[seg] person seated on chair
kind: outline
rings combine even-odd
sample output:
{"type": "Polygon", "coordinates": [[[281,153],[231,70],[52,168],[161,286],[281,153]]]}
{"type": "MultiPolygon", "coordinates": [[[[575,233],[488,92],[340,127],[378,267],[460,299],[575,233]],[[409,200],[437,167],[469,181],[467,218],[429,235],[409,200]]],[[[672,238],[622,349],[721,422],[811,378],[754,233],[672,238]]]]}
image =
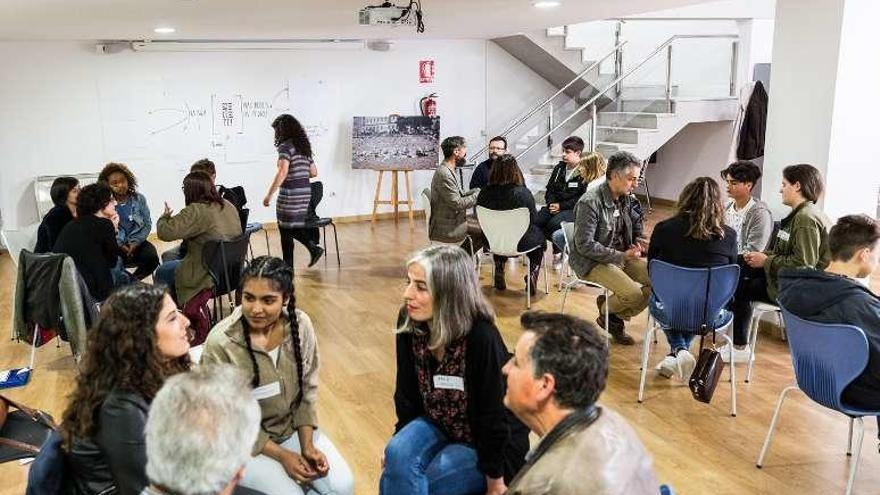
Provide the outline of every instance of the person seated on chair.
{"type": "Polygon", "coordinates": [[[77,217],[63,228],[51,252],[67,254],[72,258],[92,297],[98,302],[106,299],[114,287],[127,284],[131,281],[120,262],[121,251],[116,241],[116,228],[120,219],[115,210],[116,202],[109,186],[104,181],[84,186],[77,198],[77,217]]]}
{"type": "Polygon", "coordinates": [[[828,238],[831,262],[824,270],[807,267],[795,268],[784,268],[779,271],[779,304],[793,314],[803,319],[820,323],[853,325],[859,327],[867,337],[869,349],[869,361],[864,371],[844,389],[842,399],[848,406],[870,410],[880,410],[880,298],[856,279],[870,276],[880,265],[880,222],[865,214],[842,216],[831,229],[828,238]]]}
{"type": "Polygon", "coordinates": [[[451,246],[431,246],[416,253],[407,263],[407,285],[403,295],[405,305],[398,314],[396,344],[397,367],[394,399],[397,418],[395,433],[385,447],[379,495],[420,495],[454,493],[499,495],[505,493],[505,485],[523,464],[528,445],[528,430],[505,409],[502,402],[506,388],[501,370],[509,355],[494,321],[494,312],[481,291],[473,258],[462,250],[451,246]]]}
{"type": "Polygon", "coordinates": [[[440,146],[445,159],[437,168],[432,178],[430,202],[431,212],[429,228],[429,239],[445,243],[462,243],[462,248],[473,254],[479,252],[486,243],[478,221],[475,216],[466,213],[476,205],[480,189],[473,189],[463,192],[458,176],[455,171],[456,167],[464,163],[467,151],[465,139],[459,136],[452,136],[444,139],[440,146]]]}
{"type": "Polygon", "coordinates": [[[727,225],[734,229],[737,235],[739,253],[750,251],[762,251],[766,249],[771,239],[773,228],[773,222],[771,213],[766,203],[752,195],[752,191],[761,176],[761,169],[751,161],[741,160],[731,164],[725,169],[720,172],[727,185],[727,193],[730,199],[725,206],[725,220],[727,225]]]}
{"type": "Polygon", "coordinates": [[[251,459],[251,448],[258,435],[260,424],[260,406],[252,394],[246,375],[231,365],[199,366],[192,371],[175,375],[166,380],[152,402],[145,429],[147,464],[146,472],[150,483],[140,495],[240,495],[258,493],[237,484],[243,479],[245,466],[251,459]]]}
{"type": "MultiPolygon", "coordinates": [[[[789,165],[783,169],[782,185],[780,190],[783,204],[793,209],[782,221],[780,228],[772,247],[762,251],[749,251],[742,254],[745,265],[741,267],[740,280],[731,306],[734,314],[734,337],[733,362],[747,362],[749,358],[748,335],[753,301],[761,301],[776,304],[778,273],[782,267],[808,267],[824,269],[829,262],[828,233],[831,222],[816,204],[823,191],[823,180],[819,171],[809,164],[789,165]]],[[[731,359],[729,346],[725,345],[718,350],[727,363],[731,359]]]]}
{"type": "Polygon", "coordinates": [[[576,204],[575,213],[573,246],[570,246],[570,265],[579,278],[602,285],[613,293],[606,302],[604,295],[597,298],[597,305],[600,315],[596,322],[604,329],[605,323],[603,314],[606,304],[609,314],[609,332],[617,344],[633,345],[634,341],[625,331],[625,321],[641,312],[647,305],[650,286],[646,262],[642,257],[646,248],[647,241],[641,237],[643,229],[640,205],[632,194],[639,180],[641,161],[631,153],[620,151],[609,157],[605,182],[598,187],[585,193],[576,204]]]}
{"type": "MultiPolygon", "coordinates": [[[[510,210],[518,208],[527,208],[529,212],[530,224],[517,245],[518,251],[525,251],[539,246],[528,253],[531,271],[525,278],[525,283],[529,284],[532,295],[536,293],[536,285],[544,254],[546,242],[539,227],[534,223],[537,215],[534,198],[531,192],[524,185],[524,178],[515,158],[511,155],[507,154],[498,159],[494,164],[488,180],[488,186],[481,190],[478,196],[477,205],[494,210],[510,210]]],[[[505,290],[506,286],[504,268],[507,257],[494,255],[495,268],[494,285],[497,290],[505,290]]]]}
{"type": "MultiPolygon", "coordinates": [[[[536,224],[543,230],[546,240],[551,241],[553,233],[560,229],[560,223],[574,221],[574,208],[577,202],[586,191],[588,181],[581,175],[584,171],[579,165],[584,147],[584,142],[580,137],[571,136],[562,141],[562,160],[553,168],[545,190],[545,205],[539,212],[536,224]]],[[[561,251],[554,245],[554,262],[561,258],[561,251]]]]}
{"type": "Polygon", "coordinates": [[[528,462],[509,485],[507,495],[553,494],[558,495],[617,495],[656,495],[659,489],[651,458],[636,433],[621,415],[607,407],[596,404],[605,387],[608,373],[608,349],[605,339],[591,323],[575,317],[555,313],[527,312],[519,318],[524,331],[517,342],[514,355],[503,367],[507,385],[503,403],[541,439],[530,453],[528,462]]]}
{"type": "Polygon", "coordinates": [[[73,177],[62,176],[54,179],[50,189],[50,196],[54,205],[44,216],[38,228],[36,245],[33,253],[47,253],[51,251],[62,229],[76,217],[77,198],[80,190],[79,181],[73,177]]]}
{"type": "MultiPolygon", "coordinates": [[[[737,236],[735,231],[724,223],[724,209],[718,184],[710,177],[700,177],[685,186],[679,197],[674,216],[657,224],[653,230],[647,255],[649,261],[656,259],[678,266],[700,268],[737,264],[737,236]]],[[[688,349],[695,334],[688,332],[681,332],[669,327],[661,305],[655,298],[651,297],[649,310],[663,329],[671,350],[656,367],[661,376],[668,378],[681,371],[679,378],[686,381],[690,376],[697,361],[688,349]]],[[[717,328],[730,321],[732,315],[724,309],[715,321],[717,328]]]]}
{"type": "Polygon", "coordinates": [[[298,241],[306,247],[310,254],[309,267],[314,266],[324,253],[324,248],[319,246],[320,236],[318,227],[306,227],[308,208],[311,198],[310,178],[317,177],[317,169],[312,156],[312,149],[308,136],[300,122],[290,114],[282,114],[271,123],[275,133],[275,144],[278,154],[276,175],[262,204],[268,207],[276,191],[279,191],[276,206],[276,214],[281,242],[283,259],[293,267],[294,240],[298,241]]]}
{"type": "Polygon", "coordinates": [[[496,136],[489,140],[487,148],[488,158],[476,166],[472,174],[469,184],[469,189],[481,189],[485,187],[489,184],[490,175],[494,165],[501,157],[507,153],[507,140],[502,136],[496,136]]]}
{"type": "MultiPolygon", "coordinates": [[[[603,181],[607,167],[607,163],[604,156],[600,153],[596,152],[589,152],[582,155],[578,163],[576,175],[582,179],[587,184],[587,188],[595,187],[599,186],[597,180],[603,181]]],[[[551,240],[556,250],[553,251],[561,253],[565,251],[566,245],[562,227],[552,233],[551,240]]],[[[554,270],[558,270],[562,268],[562,256],[554,256],[554,270]]]]}
{"type": "Polygon", "coordinates": [[[317,408],[319,354],[316,333],[309,316],[295,307],[293,268],[286,262],[278,258],[262,256],[251,261],[242,275],[240,285],[241,305],[212,329],[205,344],[200,364],[229,363],[243,371],[250,380],[253,396],[259,400],[261,409],[260,432],[253,446],[252,457],[246,466],[241,485],[272,495],[327,493],[349,495],[354,491],[352,474],[347,464],[326,433],[318,429],[317,408]]]}
{"type": "Polygon", "coordinates": [[[237,211],[230,203],[220,198],[209,175],[203,172],[192,172],[183,179],[183,190],[186,206],[177,215],[172,215],[172,210],[166,202],[164,212],[157,222],[157,236],[164,241],[184,240],[187,244],[187,251],[183,259],[164,262],[156,271],[155,279],[171,288],[177,302],[183,307],[188,301],[202,290],[213,286],[213,282],[203,260],[204,245],[209,241],[227,241],[242,235],[242,230],[237,211]]]}
{"type": "Polygon", "coordinates": [[[88,335],[88,343],[75,386],[63,415],[61,433],[72,492],[77,495],[118,494],[138,494],[148,483],[146,472],[147,459],[144,441],[144,429],[150,403],[166,378],[190,369],[188,330],[189,322],[179,311],[163,287],[137,283],[118,289],[102,306],[98,322],[88,335]]]}
{"type": "Polygon", "coordinates": [[[123,264],[127,267],[135,267],[133,278],[141,280],[151,275],[159,265],[159,259],[156,249],[147,239],[152,227],[152,222],[149,208],[145,197],[137,191],[138,184],[134,175],[125,164],[111,162],[106,165],[99,175],[99,181],[107,182],[111,188],[115,199],[117,203],[116,210],[119,217],[119,226],[117,234],[117,240],[123,255],[123,264]]]}

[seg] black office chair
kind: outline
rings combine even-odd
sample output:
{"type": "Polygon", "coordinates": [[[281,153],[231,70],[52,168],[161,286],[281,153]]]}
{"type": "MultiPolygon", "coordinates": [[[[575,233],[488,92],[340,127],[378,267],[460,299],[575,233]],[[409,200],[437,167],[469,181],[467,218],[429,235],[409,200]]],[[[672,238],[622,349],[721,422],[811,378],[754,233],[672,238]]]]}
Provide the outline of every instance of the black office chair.
{"type": "MultiPolygon", "coordinates": [[[[323,235],[323,244],[326,250],[327,243],[326,240],[326,228],[328,225],[333,227],[334,241],[337,260],[337,266],[340,267],[341,265],[340,253],[338,247],[338,241],[337,230],[332,218],[328,217],[319,217],[316,212],[316,208],[323,198],[323,183],[320,181],[311,182],[311,199],[308,208],[305,226],[307,228],[321,228],[323,235]]],[[[325,267],[328,260],[325,255],[325,267]]]]}
{"type": "MultiPolygon", "coordinates": [[[[271,255],[269,238],[268,233],[263,224],[258,222],[248,223],[250,209],[246,207],[247,200],[243,186],[235,186],[231,188],[227,188],[223,186],[218,186],[218,191],[222,198],[235,206],[239,214],[242,230],[248,237],[256,232],[263,231],[267,249],[267,255],[271,255]]],[[[249,247],[250,259],[254,258],[253,248],[248,240],[249,247]]]]}
{"type": "Polygon", "coordinates": [[[212,319],[214,324],[222,318],[222,303],[218,303],[218,299],[226,295],[231,313],[241,296],[237,294],[233,300],[232,293],[238,289],[243,270],[247,263],[247,257],[249,245],[249,237],[246,233],[228,241],[208,241],[203,248],[203,262],[212,280],[214,293],[212,298],[213,306],[212,319]]]}

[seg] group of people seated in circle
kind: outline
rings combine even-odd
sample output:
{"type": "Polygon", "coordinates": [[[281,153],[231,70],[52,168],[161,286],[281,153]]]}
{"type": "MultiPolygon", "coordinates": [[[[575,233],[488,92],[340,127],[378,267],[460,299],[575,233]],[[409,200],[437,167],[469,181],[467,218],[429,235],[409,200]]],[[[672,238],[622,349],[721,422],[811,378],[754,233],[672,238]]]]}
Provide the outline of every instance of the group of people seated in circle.
{"type": "MultiPolygon", "coordinates": [[[[747,328],[752,300],[778,303],[808,320],[858,325],[869,335],[870,365],[847,389],[843,398],[862,408],[880,408],[880,300],[858,281],[880,265],[880,222],[864,215],[843,216],[833,227],[816,204],[823,191],[821,174],[809,164],[792,165],[783,170],[781,195],[792,211],[775,227],[769,208],[751,193],[762,174],[752,162],[735,162],[720,172],[730,200],[725,204],[717,180],[701,176],[683,187],[674,216],[655,225],[649,240],[644,235],[644,213],[634,193],[643,163],[630,153],[584,154],[582,140],[567,138],[562,162],[553,169],[541,211],[526,187],[518,164],[496,138],[488,160],[474,172],[477,186],[463,192],[454,169],[467,154],[464,139],[452,136],[442,143],[444,158],[432,180],[430,238],[464,245],[435,245],[418,250],[405,262],[406,284],[395,326],[395,430],[381,454],[380,494],[655,494],[660,490],[650,455],[624,417],[599,402],[609,374],[607,331],[618,345],[633,344],[625,323],[648,307],[665,331],[670,351],[657,366],[658,375],[686,379],[696,363],[689,347],[694,334],[665,325],[662,305],[651,297],[648,261],[655,259],[690,268],[740,264],[741,278],[731,307],[713,318],[734,318],[734,346],[720,351],[727,361],[749,360],[747,328]],[[519,244],[522,251],[539,244],[524,282],[534,285],[548,241],[580,278],[602,284],[612,295],[597,299],[597,324],[561,314],[525,311],[520,317],[521,332],[512,353],[499,335],[494,309],[481,288],[474,255],[488,244],[469,210],[478,205],[497,210],[528,207],[531,222],[519,244]],[[564,222],[572,222],[572,236],[557,236],[564,222]],[[529,432],[541,439],[530,449],[529,432]]],[[[280,187],[278,214],[285,259],[262,255],[245,266],[238,289],[241,304],[211,329],[197,362],[190,355],[191,323],[179,309],[204,283],[200,254],[204,241],[242,235],[237,208],[216,190],[214,165],[200,160],[184,180],[185,209],[175,215],[168,206],[155,224],[160,240],[184,239],[185,244],[160,256],[142,233],[150,230],[150,214],[133,174],[122,164],[109,164],[100,182],[82,188],[65,177],[52,186],[54,206],[40,228],[40,246],[71,255],[93,294],[103,301],[56,439],[67,485],[77,494],[353,494],[354,473],[328,434],[319,427],[317,404],[320,359],[316,323],[296,305],[292,240],[310,244],[301,199],[315,166],[293,123],[283,115],[277,121],[278,171],[263,202],[269,204],[280,187]],[[130,280],[152,274],[156,285],[130,280]],[[278,129],[293,128],[292,140],[278,129]]],[[[31,468],[31,481],[56,473],[46,447],[31,468]]],[[[322,254],[311,243],[312,264],[322,254]]]]}

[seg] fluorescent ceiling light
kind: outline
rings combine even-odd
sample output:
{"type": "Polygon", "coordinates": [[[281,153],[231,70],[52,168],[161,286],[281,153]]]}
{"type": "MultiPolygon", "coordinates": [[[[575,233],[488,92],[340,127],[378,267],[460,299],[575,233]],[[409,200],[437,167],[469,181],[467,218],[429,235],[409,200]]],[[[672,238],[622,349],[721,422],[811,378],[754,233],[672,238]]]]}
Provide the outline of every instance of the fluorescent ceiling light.
{"type": "Polygon", "coordinates": [[[353,39],[325,39],[323,40],[167,40],[131,41],[130,47],[135,51],[188,52],[200,52],[211,51],[220,52],[243,51],[292,50],[358,50],[364,47],[364,41],[353,39]]]}
{"type": "Polygon", "coordinates": [[[176,29],[172,27],[156,27],[154,30],[155,33],[160,34],[171,34],[177,31],[176,30],[176,29]]]}
{"type": "Polygon", "coordinates": [[[537,8],[546,9],[557,7],[562,3],[554,0],[542,0],[533,2],[533,6],[537,8]]]}

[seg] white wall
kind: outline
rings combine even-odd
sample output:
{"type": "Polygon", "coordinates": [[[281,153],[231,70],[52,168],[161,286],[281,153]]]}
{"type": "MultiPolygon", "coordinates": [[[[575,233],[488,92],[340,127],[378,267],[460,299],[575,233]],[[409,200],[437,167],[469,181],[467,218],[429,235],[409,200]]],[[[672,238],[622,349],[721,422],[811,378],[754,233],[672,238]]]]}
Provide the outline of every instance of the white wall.
{"type": "MultiPolygon", "coordinates": [[[[776,15],[772,58],[774,62],[769,97],[764,167],[764,186],[761,195],[776,216],[782,217],[788,210],[781,202],[777,189],[783,167],[796,163],[811,163],[827,176],[830,145],[829,138],[834,110],[844,0],[778,0],[776,15]]],[[[861,87],[864,91],[851,97],[871,99],[872,89],[867,85],[861,87]]],[[[869,115],[856,111],[850,113],[849,118],[858,120],[861,114],[863,119],[871,119],[869,115]]],[[[873,142],[864,141],[857,146],[863,150],[873,142]]],[[[875,53],[864,60],[878,60],[875,53]]],[[[876,45],[868,43],[864,50],[876,45]]]]}
{"type": "Polygon", "coordinates": [[[876,39],[877,21],[880,17],[880,4],[874,0],[846,0],[841,32],[840,51],[833,104],[828,163],[826,173],[827,190],[824,205],[825,211],[832,220],[847,214],[862,213],[873,216],[877,215],[878,195],[880,188],[880,166],[876,157],[875,149],[880,140],[880,127],[877,122],[877,117],[880,113],[880,100],[875,94],[880,85],[880,57],[877,50],[876,39]]]}
{"type": "MultiPolygon", "coordinates": [[[[327,129],[314,146],[320,179],[326,184],[321,214],[335,216],[370,213],[377,174],[350,169],[350,128],[353,115],[415,114],[419,97],[438,91],[442,135],[465,135],[474,151],[482,146],[486,132],[496,132],[511,115],[523,112],[527,105],[552,93],[547,83],[489,42],[482,40],[399,41],[391,52],[318,50],[277,52],[200,53],[126,53],[96,55],[92,44],[72,42],[0,42],[0,59],[5,60],[0,76],[0,172],[0,209],[6,229],[38,221],[31,187],[34,176],[97,171],[108,160],[126,161],[138,176],[156,218],[166,200],[176,208],[182,207],[181,180],[192,162],[207,155],[217,162],[219,184],[246,186],[252,218],[259,221],[274,221],[274,208],[260,205],[275,168],[269,116],[256,132],[264,134],[250,154],[261,159],[244,164],[213,148],[210,140],[190,138],[192,128],[158,144],[145,137],[124,128],[142,88],[181,88],[201,92],[198,96],[235,92],[244,87],[265,92],[276,89],[282,80],[319,82],[328,88],[319,107],[310,109],[327,129]],[[418,62],[422,59],[436,60],[436,83],[423,85],[418,83],[418,62]],[[134,142],[128,147],[120,135],[134,142]]],[[[309,93],[293,83],[291,101],[294,110],[316,106],[309,93]]],[[[414,172],[413,193],[429,184],[431,171],[414,172]]]]}
{"type": "Polygon", "coordinates": [[[699,18],[703,19],[712,18],[741,18],[756,19],[760,18],[769,19],[774,18],[776,0],[723,0],[714,2],[706,2],[695,5],[650,12],[633,16],[633,18],[689,18],[694,19],[699,18]]]}
{"type": "Polygon", "coordinates": [[[733,123],[729,121],[690,124],[664,145],[657,153],[657,163],[649,165],[648,176],[650,190],[652,197],[675,201],[686,184],[697,177],[708,176],[720,182],[719,172],[726,167],[733,128],[733,123]]]}

